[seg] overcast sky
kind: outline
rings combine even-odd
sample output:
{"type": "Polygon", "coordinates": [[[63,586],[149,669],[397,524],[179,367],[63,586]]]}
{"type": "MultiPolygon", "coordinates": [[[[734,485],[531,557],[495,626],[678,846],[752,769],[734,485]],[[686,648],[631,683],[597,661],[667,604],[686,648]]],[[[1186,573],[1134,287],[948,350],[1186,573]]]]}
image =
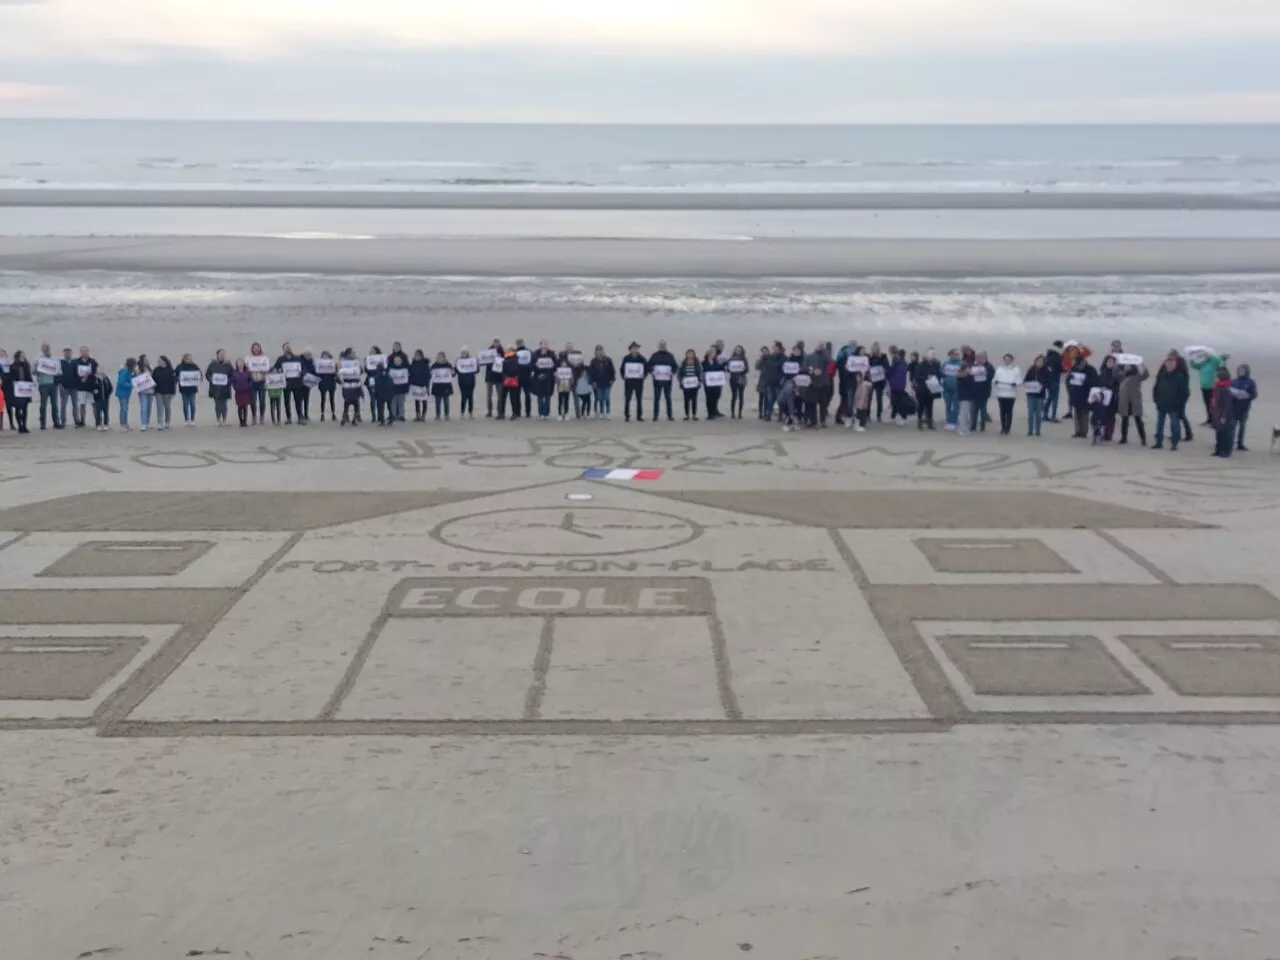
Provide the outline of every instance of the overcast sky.
{"type": "Polygon", "coordinates": [[[0,116],[652,122],[1280,122],[1280,0],[0,0],[0,116]]]}

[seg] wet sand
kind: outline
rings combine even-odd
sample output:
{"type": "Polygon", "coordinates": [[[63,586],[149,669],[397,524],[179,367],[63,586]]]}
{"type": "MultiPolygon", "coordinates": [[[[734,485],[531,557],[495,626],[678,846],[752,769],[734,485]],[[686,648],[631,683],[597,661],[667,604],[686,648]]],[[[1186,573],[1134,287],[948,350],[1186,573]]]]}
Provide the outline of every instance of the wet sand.
{"type": "Polygon", "coordinates": [[[902,240],[814,239],[729,241],[697,240],[496,239],[470,240],[428,239],[307,240],[275,238],[198,237],[46,238],[0,238],[0,270],[222,271],[244,273],[313,273],[415,276],[801,278],[900,277],[1020,277],[1279,273],[1280,239],[902,240]]]}

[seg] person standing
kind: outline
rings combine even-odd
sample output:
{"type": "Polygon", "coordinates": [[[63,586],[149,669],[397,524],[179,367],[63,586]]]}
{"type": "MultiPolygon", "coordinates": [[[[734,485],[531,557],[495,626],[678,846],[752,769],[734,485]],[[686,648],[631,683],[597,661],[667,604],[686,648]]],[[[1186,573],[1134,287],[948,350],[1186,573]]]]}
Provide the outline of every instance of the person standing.
{"type": "Polygon", "coordinates": [[[673,420],[672,398],[671,394],[672,382],[677,364],[674,355],[669,351],[666,340],[658,340],[658,348],[647,360],[647,371],[651,376],[654,390],[652,412],[652,421],[658,422],[661,403],[665,401],[666,416],[669,422],[673,420]]]}
{"type": "Polygon", "coordinates": [[[78,419],[79,413],[77,406],[77,397],[78,389],[77,361],[73,356],[71,348],[65,347],[62,352],[60,375],[58,387],[59,419],[65,429],[67,422],[67,411],[70,404],[73,425],[83,426],[82,420],[78,419]]]}
{"type": "Polygon", "coordinates": [[[363,382],[365,375],[362,364],[356,356],[353,348],[349,347],[339,356],[338,374],[344,401],[344,409],[339,426],[358,426],[361,422],[361,403],[363,396],[363,382]]]}
{"type": "Polygon", "coordinates": [[[1247,364],[1242,364],[1237,367],[1236,377],[1231,383],[1231,389],[1236,427],[1236,451],[1249,452],[1244,443],[1245,429],[1253,401],[1257,399],[1257,386],[1251,375],[1251,367],[1247,364]]]}
{"type": "Polygon", "coordinates": [[[425,421],[430,402],[431,390],[431,363],[425,356],[425,352],[421,349],[416,349],[409,364],[409,380],[410,392],[414,399],[414,422],[421,422],[425,421]]]}
{"type": "Polygon", "coordinates": [[[648,365],[647,360],[640,351],[640,345],[634,342],[629,345],[629,351],[622,360],[621,369],[624,386],[624,420],[629,422],[631,418],[631,405],[634,398],[637,422],[643,422],[643,403],[644,383],[648,365]]]}
{"type": "MultiPolygon", "coordinates": [[[[299,390],[302,384],[303,366],[301,358],[293,352],[290,343],[284,342],[281,354],[276,360],[273,369],[279,373],[283,373],[286,379],[283,396],[283,402],[286,425],[292,425],[294,416],[294,402],[297,398],[299,390]]],[[[303,415],[301,409],[297,410],[299,423],[303,423],[303,415]]]]}
{"type": "Polygon", "coordinates": [[[958,436],[967,436],[973,428],[978,418],[977,407],[979,392],[979,387],[973,376],[973,367],[963,361],[956,374],[957,419],[956,432],[958,436]]]}
{"type": "Polygon", "coordinates": [[[93,406],[96,429],[101,432],[110,432],[110,403],[113,393],[112,379],[103,371],[99,370],[93,377],[91,384],[83,384],[91,387],[91,393],[85,394],[81,391],[77,393],[77,401],[83,395],[88,395],[93,406]]]}
{"type": "Polygon", "coordinates": [[[1104,422],[1102,436],[1103,442],[1110,442],[1113,438],[1118,406],[1118,390],[1120,379],[1120,371],[1118,367],[1115,354],[1108,354],[1104,359],[1099,370],[1099,386],[1108,391],[1110,414],[1104,422]]]}
{"type": "Polygon", "coordinates": [[[459,410],[460,418],[474,419],[474,398],[479,367],[477,359],[472,356],[468,346],[463,346],[454,365],[460,398],[459,410]]]}
{"type": "Polygon", "coordinates": [[[912,376],[917,402],[917,418],[919,430],[935,430],[933,410],[936,397],[942,392],[941,373],[941,365],[933,348],[929,348],[917,362],[912,376]]]}
{"type": "Polygon", "coordinates": [[[35,388],[31,366],[24,351],[15,351],[6,376],[12,398],[10,403],[16,429],[19,434],[28,434],[28,416],[29,408],[35,388]]]}
{"type": "Polygon", "coordinates": [[[431,388],[434,401],[436,421],[450,419],[450,399],[453,393],[453,380],[455,373],[453,365],[449,362],[445,353],[442,351],[437,353],[435,360],[431,365],[431,388]]]}
{"type": "Polygon", "coordinates": [[[1005,354],[1002,359],[1002,363],[992,374],[992,383],[999,409],[1001,435],[1008,436],[1011,432],[1018,388],[1024,379],[1021,368],[1016,365],[1013,354],[1005,354]]]}
{"type": "Polygon", "coordinates": [[[555,385],[557,401],[557,412],[560,422],[568,421],[573,396],[574,368],[569,362],[567,352],[561,352],[557,357],[557,365],[555,369],[555,385]]]}
{"type": "Polygon", "coordinates": [[[684,410],[684,421],[697,421],[698,395],[702,380],[702,368],[693,349],[687,349],[677,374],[683,392],[684,410]]]}
{"type": "Polygon", "coordinates": [[[323,350],[319,358],[312,362],[318,382],[321,412],[320,421],[325,423],[327,403],[329,419],[336,422],[338,418],[336,410],[337,370],[336,361],[328,350],[323,350]]]}
{"type": "Polygon", "coordinates": [[[239,426],[243,428],[248,426],[249,409],[253,399],[253,374],[249,371],[244,359],[237,357],[234,362],[231,386],[237,411],[239,426]]]}
{"type": "MultiPolygon", "coordinates": [[[[401,350],[392,352],[388,358],[387,376],[390,383],[390,393],[387,402],[386,416],[390,422],[404,422],[410,382],[409,363],[408,357],[401,350]]],[[[452,391],[452,384],[450,380],[450,394],[452,391]]]]}
{"type": "Polygon", "coordinates": [[[1026,372],[1023,384],[1027,407],[1028,436],[1040,436],[1051,382],[1060,384],[1060,373],[1056,374],[1050,372],[1044,355],[1037,355],[1026,372]]]}
{"type": "Polygon", "coordinates": [[[503,359],[502,363],[503,381],[503,391],[499,399],[497,419],[502,420],[506,419],[506,407],[510,404],[512,421],[520,419],[521,411],[521,370],[515,349],[509,349],[503,359]]]}
{"type": "MultiPolygon", "coordinates": [[[[1037,376],[1037,382],[1041,382],[1044,388],[1042,408],[1045,422],[1058,423],[1059,401],[1063,368],[1062,341],[1057,339],[1043,357],[1044,376],[1037,376]]],[[[1040,435],[1037,424],[1036,436],[1040,435]]]]}
{"type": "Polygon", "coordinates": [[[1190,393],[1189,377],[1177,354],[1167,356],[1157,374],[1153,390],[1153,400],[1157,414],[1153,449],[1163,449],[1165,419],[1170,420],[1170,432],[1171,450],[1176,451],[1180,442],[1183,417],[1190,393]]]}
{"type": "MultiPolygon", "coordinates": [[[[183,422],[188,427],[194,427],[196,418],[197,395],[202,377],[200,368],[195,364],[191,353],[184,353],[176,370],[178,389],[181,400],[183,422]]],[[[251,403],[253,396],[253,380],[250,374],[249,398],[251,403]]],[[[238,367],[233,364],[233,372],[241,367],[247,369],[247,365],[242,362],[238,367]]]]}
{"type": "MultiPolygon", "coordinates": [[[[156,366],[152,372],[154,383],[156,424],[158,430],[168,430],[171,426],[172,402],[177,389],[177,381],[175,369],[166,355],[160,355],[156,366]]],[[[192,421],[189,426],[195,425],[192,421]]]]}
{"type": "Polygon", "coordinates": [[[1189,357],[1190,366],[1198,373],[1202,397],[1206,413],[1206,420],[1204,425],[1211,426],[1213,421],[1212,406],[1212,398],[1218,380],[1217,371],[1224,366],[1229,359],[1229,354],[1224,353],[1220,355],[1213,351],[1207,350],[1197,352],[1189,357]]]}
{"type": "Polygon", "coordinates": [[[1234,399],[1231,392],[1231,375],[1225,366],[1218,366],[1216,373],[1215,384],[1211,394],[1210,413],[1210,423],[1216,435],[1214,456],[1226,459],[1232,455],[1235,433],[1234,399]]]}
{"type": "Polygon", "coordinates": [[[40,399],[39,414],[40,430],[46,429],[47,422],[51,418],[54,429],[62,429],[63,423],[60,413],[59,392],[59,381],[62,370],[61,365],[57,358],[52,357],[50,344],[46,342],[41,344],[41,355],[36,362],[36,380],[40,399]]]}
{"type": "Polygon", "coordinates": [[[595,345],[593,358],[588,366],[588,374],[593,392],[597,419],[611,420],[611,391],[616,378],[616,369],[612,360],[606,353],[602,345],[595,345]]]}
{"type": "Polygon", "coordinates": [[[1090,393],[1098,384],[1098,371],[1088,362],[1084,353],[1077,353],[1067,376],[1068,402],[1072,413],[1075,427],[1073,438],[1083,439],[1089,437],[1090,401],[1090,393]]]}
{"type": "Polygon", "coordinates": [[[904,353],[900,351],[892,356],[887,376],[888,389],[890,393],[890,405],[891,421],[900,426],[905,426],[908,418],[906,413],[908,406],[907,392],[910,379],[910,370],[904,353]]]}
{"type": "Polygon", "coordinates": [[[875,413],[877,422],[882,422],[883,404],[883,397],[890,363],[890,359],[882,352],[879,342],[875,341],[871,346],[868,375],[874,395],[875,413]]]}
{"type": "Polygon", "coordinates": [[[538,416],[539,420],[546,421],[550,418],[551,398],[555,390],[555,371],[557,363],[556,355],[549,347],[548,340],[542,340],[537,350],[533,353],[530,385],[537,402],[538,416]]]}
{"type": "Polygon", "coordinates": [[[1149,379],[1150,375],[1145,366],[1136,366],[1131,365],[1121,368],[1117,390],[1116,406],[1117,414],[1120,418],[1121,432],[1119,445],[1128,444],[1129,422],[1133,420],[1141,445],[1145,447],[1147,443],[1143,414],[1144,410],[1142,391],[1142,384],[1149,379]]]}
{"type": "MultiPolygon", "coordinates": [[[[133,386],[134,392],[138,394],[139,408],[140,430],[144,432],[150,428],[151,416],[154,403],[155,386],[152,368],[146,354],[140,354],[137,361],[135,380],[144,376],[150,379],[151,383],[140,386],[137,382],[133,386]]],[[[119,387],[117,382],[117,398],[119,395],[119,387]]]]}
{"type": "Polygon", "coordinates": [[[525,345],[525,341],[521,338],[517,338],[515,352],[518,368],[518,376],[520,383],[520,390],[523,397],[524,415],[526,419],[532,417],[533,401],[533,352],[525,345]]]}
{"type": "Polygon", "coordinates": [[[958,380],[959,372],[965,364],[958,349],[953,348],[948,351],[947,360],[941,365],[944,408],[946,422],[945,429],[952,431],[957,430],[959,413],[958,380]]]}
{"type": "Polygon", "coordinates": [[[219,349],[205,371],[205,378],[209,385],[208,391],[210,398],[214,401],[216,425],[221,428],[227,424],[228,408],[231,392],[231,380],[235,368],[227,361],[224,349],[219,349]]]}
{"type": "Polygon", "coordinates": [[[118,410],[118,425],[122,431],[129,432],[129,409],[133,391],[132,381],[138,372],[138,361],[129,356],[117,371],[114,394],[117,400],[118,410]]]}
{"type": "Polygon", "coordinates": [[[730,419],[742,419],[745,401],[745,391],[749,374],[749,364],[744,345],[735,345],[726,363],[726,370],[729,378],[730,396],[730,419]]]}
{"type": "Polygon", "coordinates": [[[706,352],[702,361],[702,376],[706,397],[707,419],[711,421],[721,418],[719,410],[719,404],[725,381],[725,373],[724,366],[719,359],[719,349],[713,345],[706,352]]]}
{"type": "MultiPolygon", "coordinates": [[[[75,394],[74,398],[75,420],[77,427],[83,427],[86,422],[87,410],[93,405],[96,417],[98,409],[95,399],[102,392],[99,386],[99,363],[92,357],[88,347],[81,345],[78,357],[73,362],[71,367],[75,394]]],[[[101,429],[109,429],[109,423],[103,422],[96,425],[101,429]]]]}
{"type": "Polygon", "coordinates": [[[250,410],[252,425],[266,424],[266,392],[265,378],[271,367],[266,358],[260,343],[254,342],[251,346],[250,354],[245,367],[251,371],[252,383],[250,410]]]}
{"type": "Polygon", "coordinates": [[[493,354],[493,359],[488,365],[484,373],[484,377],[486,389],[486,418],[494,418],[495,395],[500,407],[502,402],[503,391],[502,380],[502,363],[505,353],[503,346],[499,338],[493,338],[490,349],[493,354]]]}

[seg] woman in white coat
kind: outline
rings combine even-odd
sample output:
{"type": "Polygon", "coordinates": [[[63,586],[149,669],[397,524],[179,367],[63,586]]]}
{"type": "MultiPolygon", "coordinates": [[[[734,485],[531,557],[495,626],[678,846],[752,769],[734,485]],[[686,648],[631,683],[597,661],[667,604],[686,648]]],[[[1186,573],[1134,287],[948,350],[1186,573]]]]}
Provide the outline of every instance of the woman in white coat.
{"type": "Polygon", "coordinates": [[[1013,421],[1013,414],[1019,386],[1023,378],[1022,370],[1014,363],[1015,357],[1010,354],[1005,354],[1002,359],[1002,364],[996,368],[993,377],[993,392],[998,402],[1000,419],[1001,435],[1010,435],[1013,421]]]}

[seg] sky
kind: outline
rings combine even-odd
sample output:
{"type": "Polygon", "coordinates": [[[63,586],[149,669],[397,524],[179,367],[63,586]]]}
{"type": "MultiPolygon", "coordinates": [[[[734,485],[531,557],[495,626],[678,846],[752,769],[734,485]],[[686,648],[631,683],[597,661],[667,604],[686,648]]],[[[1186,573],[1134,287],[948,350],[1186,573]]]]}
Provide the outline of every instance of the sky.
{"type": "Polygon", "coordinates": [[[0,117],[48,117],[534,122],[819,123],[1280,122],[1280,0],[509,0],[0,0],[0,117]]]}

